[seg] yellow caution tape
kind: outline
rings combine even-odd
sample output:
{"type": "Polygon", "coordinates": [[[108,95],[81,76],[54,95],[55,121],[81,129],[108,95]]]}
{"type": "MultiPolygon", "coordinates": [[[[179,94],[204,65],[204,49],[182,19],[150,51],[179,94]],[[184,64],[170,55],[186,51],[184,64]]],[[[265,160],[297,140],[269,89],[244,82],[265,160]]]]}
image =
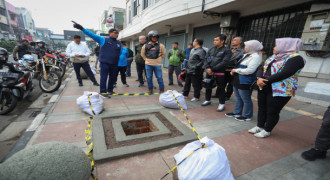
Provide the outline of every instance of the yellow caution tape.
{"type": "Polygon", "coordinates": [[[91,93],[88,97],[89,105],[91,110],[93,114],[89,119],[88,122],[87,128],[85,130],[85,140],[88,147],[87,157],[90,159],[91,163],[91,177],[95,180],[97,180],[97,178],[94,174],[93,172],[95,168],[95,162],[93,158],[93,144],[94,146],[92,139],[92,123],[93,117],[95,114],[95,113],[92,107],[90,99],[90,98],[91,93]]]}

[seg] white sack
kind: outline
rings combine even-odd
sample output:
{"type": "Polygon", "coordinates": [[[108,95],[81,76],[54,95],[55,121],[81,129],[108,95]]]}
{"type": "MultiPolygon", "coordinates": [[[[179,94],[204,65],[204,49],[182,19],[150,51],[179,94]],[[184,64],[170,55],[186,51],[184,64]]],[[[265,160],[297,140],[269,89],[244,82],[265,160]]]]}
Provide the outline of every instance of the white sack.
{"type": "Polygon", "coordinates": [[[179,93],[175,90],[168,90],[168,91],[161,94],[159,98],[159,101],[161,105],[167,108],[178,109],[180,109],[176,102],[174,97],[173,96],[172,92],[173,92],[177,99],[180,104],[185,111],[187,108],[187,106],[183,95],[179,93]]]}
{"type": "Polygon", "coordinates": [[[95,76],[96,74],[96,67],[95,66],[91,66],[91,71],[92,71],[95,76]]]}
{"type": "Polygon", "coordinates": [[[177,154],[174,157],[177,163],[181,162],[186,156],[199,147],[201,147],[201,142],[206,144],[207,148],[203,148],[198,150],[185,160],[182,164],[178,166],[178,178],[181,180],[234,180],[233,175],[232,175],[229,162],[227,158],[225,150],[219,145],[212,140],[205,136],[201,141],[197,140],[188,144],[177,154]]]}
{"type": "Polygon", "coordinates": [[[89,104],[88,95],[90,95],[90,99],[92,107],[96,115],[102,112],[103,108],[104,108],[104,104],[103,100],[99,95],[97,92],[92,92],[84,91],[84,95],[80,96],[76,101],[77,105],[85,112],[91,115],[93,115],[92,111],[89,104]]]}

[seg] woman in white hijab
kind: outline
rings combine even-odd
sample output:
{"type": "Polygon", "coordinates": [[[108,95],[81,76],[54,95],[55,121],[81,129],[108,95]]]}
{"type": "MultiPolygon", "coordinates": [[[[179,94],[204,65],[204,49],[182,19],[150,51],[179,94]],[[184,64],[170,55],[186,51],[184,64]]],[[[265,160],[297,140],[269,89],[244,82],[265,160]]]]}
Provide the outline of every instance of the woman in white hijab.
{"type": "Polygon", "coordinates": [[[236,102],[235,106],[234,111],[230,113],[226,113],[226,116],[230,117],[234,117],[238,121],[248,121],[252,119],[253,113],[253,105],[251,97],[252,91],[250,87],[256,79],[256,73],[257,69],[261,62],[262,58],[260,51],[263,49],[263,45],[259,41],[255,40],[252,40],[244,42],[245,46],[244,50],[245,52],[244,56],[238,61],[235,67],[230,73],[234,76],[233,86],[234,84],[234,91],[236,98],[236,102]]]}

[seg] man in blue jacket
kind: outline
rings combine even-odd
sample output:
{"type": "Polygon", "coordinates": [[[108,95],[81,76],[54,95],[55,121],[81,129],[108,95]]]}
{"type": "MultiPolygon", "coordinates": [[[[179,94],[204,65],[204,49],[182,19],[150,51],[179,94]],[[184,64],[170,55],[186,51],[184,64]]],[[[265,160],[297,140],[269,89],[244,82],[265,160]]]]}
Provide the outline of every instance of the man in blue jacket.
{"type": "Polygon", "coordinates": [[[110,37],[108,38],[96,35],[88,30],[84,28],[80,24],[74,23],[73,27],[80,30],[90,37],[95,41],[100,44],[100,49],[99,60],[101,68],[100,77],[101,77],[100,84],[100,92],[101,96],[108,98],[110,98],[110,94],[113,94],[114,83],[115,83],[117,76],[119,58],[121,53],[121,49],[122,47],[120,41],[117,40],[119,32],[115,29],[114,28],[109,30],[109,33],[110,37]],[[108,88],[106,84],[109,76],[108,86],[108,88]]]}

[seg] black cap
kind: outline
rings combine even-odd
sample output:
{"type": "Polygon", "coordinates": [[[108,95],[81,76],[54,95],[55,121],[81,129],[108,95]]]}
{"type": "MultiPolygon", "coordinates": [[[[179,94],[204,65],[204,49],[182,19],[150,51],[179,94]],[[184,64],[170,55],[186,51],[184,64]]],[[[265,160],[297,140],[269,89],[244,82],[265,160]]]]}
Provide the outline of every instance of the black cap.
{"type": "Polygon", "coordinates": [[[77,35],[74,35],[74,39],[81,39],[81,36],[77,35]]]}
{"type": "Polygon", "coordinates": [[[114,28],[113,28],[109,30],[109,34],[110,33],[117,31],[118,33],[118,30],[114,28]]]}

